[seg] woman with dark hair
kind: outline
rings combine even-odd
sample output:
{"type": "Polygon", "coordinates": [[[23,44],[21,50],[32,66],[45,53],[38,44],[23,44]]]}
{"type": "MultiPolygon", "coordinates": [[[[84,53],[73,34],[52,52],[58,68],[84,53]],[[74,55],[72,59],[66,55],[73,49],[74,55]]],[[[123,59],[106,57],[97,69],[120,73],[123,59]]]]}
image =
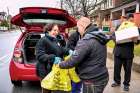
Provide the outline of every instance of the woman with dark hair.
{"type": "MultiPolygon", "coordinates": [[[[36,68],[37,68],[37,75],[40,79],[41,80],[51,71],[53,63],[54,63],[56,59],[60,59],[63,58],[64,55],[68,55],[69,53],[69,51],[61,46],[59,42],[58,41],[57,36],[59,33],[59,26],[56,24],[52,24],[50,25],[46,25],[44,28],[45,36],[41,38],[38,42],[36,46],[36,57],[38,61],[36,68]]],[[[42,89],[42,93],[51,93],[51,91],[50,90],[42,89]]],[[[60,92],[58,91],[53,91],[53,93],[58,93],[60,92]]],[[[59,93],[63,93],[63,91],[62,91],[59,93]]]]}

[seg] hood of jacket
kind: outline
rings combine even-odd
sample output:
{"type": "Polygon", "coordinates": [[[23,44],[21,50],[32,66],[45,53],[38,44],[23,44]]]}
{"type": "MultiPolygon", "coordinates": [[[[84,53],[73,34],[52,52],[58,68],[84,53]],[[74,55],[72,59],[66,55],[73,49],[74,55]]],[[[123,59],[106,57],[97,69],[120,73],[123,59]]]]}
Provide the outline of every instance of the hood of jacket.
{"type": "Polygon", "coordinates": [[[90,25],[86,30],[85,34],[84,35],[83,39],[92,39],[93,38],[97,40],[102,44],[104,45],[110,40],[109,36],[108,36],[104,33],[103,32],[99,32],[98,28],[96,26],[92,25],[90,25]]]}

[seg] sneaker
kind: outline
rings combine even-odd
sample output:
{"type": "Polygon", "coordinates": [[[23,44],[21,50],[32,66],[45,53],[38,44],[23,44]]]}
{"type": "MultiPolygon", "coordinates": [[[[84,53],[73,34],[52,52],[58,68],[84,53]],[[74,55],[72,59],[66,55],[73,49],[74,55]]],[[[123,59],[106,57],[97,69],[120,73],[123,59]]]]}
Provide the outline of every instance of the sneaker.
{"type": "Polygon", "coordinates": [[[115,82],[116,83],[114,83],[110,86],[115,87],[120,86],[120,84],[119,84],[115,82]]]}
{"type": "Polygon", "coordinates": [[[124,91],[129,91],[129,86],[124,86],[124,90],[123,88],[124,91]]]}

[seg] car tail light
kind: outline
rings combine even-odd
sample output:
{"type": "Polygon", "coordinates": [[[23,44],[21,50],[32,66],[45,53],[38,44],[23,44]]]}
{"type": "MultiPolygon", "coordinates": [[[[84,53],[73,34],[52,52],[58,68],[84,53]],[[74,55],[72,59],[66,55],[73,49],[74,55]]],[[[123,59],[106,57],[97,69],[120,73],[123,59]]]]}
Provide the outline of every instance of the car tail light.
{"type": "Polygon", "coordinates": [[[23,54],[21,50],[22,49],[16,48],[15,48],[13,56],[15,62],[22,63],[23,61],[23,54]]]}

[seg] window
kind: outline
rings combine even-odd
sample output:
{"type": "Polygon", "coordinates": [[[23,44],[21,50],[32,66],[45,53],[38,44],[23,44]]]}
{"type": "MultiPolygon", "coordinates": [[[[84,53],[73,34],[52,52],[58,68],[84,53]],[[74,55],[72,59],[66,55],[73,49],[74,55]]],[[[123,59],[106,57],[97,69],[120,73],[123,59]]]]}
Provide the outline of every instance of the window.
{"type": "Polygon", "coordinates": [[[110,0],[110,6],[114,5],[113,4],[113,0],[110,0]]]}
{"type": "Polygon", "coordinates": [[[66,19],[61,15],[57,15],[43,14],[27,14],[23,15],[23,21],[27,24],[53,24],[53,23],[62,25],[66,24],[66,19]]]}
{"type": "Polygon", "coordinates": [[[62,24],[60,25],[66,24],[66,22],[61,20],[51,19],[24,19],[23,21],[28,24],[54,24],[52,23],[58,24],[62,24]]]}

